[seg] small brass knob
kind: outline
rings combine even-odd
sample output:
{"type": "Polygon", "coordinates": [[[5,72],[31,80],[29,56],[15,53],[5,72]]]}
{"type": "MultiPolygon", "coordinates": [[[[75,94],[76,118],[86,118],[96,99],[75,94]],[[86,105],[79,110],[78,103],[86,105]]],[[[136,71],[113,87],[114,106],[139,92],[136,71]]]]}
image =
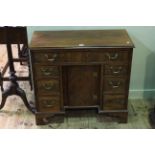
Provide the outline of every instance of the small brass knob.
{"type": "Polygon", "coordinates": [[[98,98],[98,96],[94,94],[93,96],[93,100],[97,100],[98,98]]]}
{"type": "Polygon", "coordinates": [[[97,72],[93,72],[93,77],[97,78],[98,77],[98,73],[97,72]]]}

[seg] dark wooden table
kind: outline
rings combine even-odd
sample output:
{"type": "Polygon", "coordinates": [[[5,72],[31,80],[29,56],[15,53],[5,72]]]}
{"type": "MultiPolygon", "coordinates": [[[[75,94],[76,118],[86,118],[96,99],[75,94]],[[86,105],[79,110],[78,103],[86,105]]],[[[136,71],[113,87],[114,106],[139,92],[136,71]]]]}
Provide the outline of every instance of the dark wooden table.
{"type": "Polygon", "coordinates": [[[2,109],[4,106],[7,98],[12,95],[17,95],[22,98],[23,101],[25,105],[30,111],[34,113],[35,112],[35,108],[30,104],[29,103],[26,96],[25,91],[19,87],[18,81],[29,81],[31,86],[31,77],[30,73],[28,77],[17,77],[16,75],[16,71],[14,66],[14,62],[20,62],[21,66],[22,64],[22,62],[27,62],[29,66],[28,59],[28,46],[27,31],[26,27],[10,27],[6,26],[4,27],[0,27],[0,44],[6,44],[7,50],[8,61],[0,74],[0,83],[2,94],[2,100],[0,105],[0,109],[2,109]],[[19,58],[13,58],[13,53],[11,45],[13,44],[17,44],[18,46],[18,52],[19,58]],[[10,81],[10,84],[8,88],[6,89],[3,88],[3,82],[6,81],[10,81]],[[9,77],[5,77],[5,74],[8,67],[9,69],[9,77]],[[20,46],[21,44],[23,45],[21,50],[20,46]]]}

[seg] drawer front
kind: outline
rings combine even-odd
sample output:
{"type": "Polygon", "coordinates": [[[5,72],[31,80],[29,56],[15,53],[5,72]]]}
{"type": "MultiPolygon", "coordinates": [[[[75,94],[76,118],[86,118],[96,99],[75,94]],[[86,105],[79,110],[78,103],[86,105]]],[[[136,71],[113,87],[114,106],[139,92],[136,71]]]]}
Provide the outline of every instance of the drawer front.
{"type": "Polygon", "coordinates": [[[128,63],[129,59],[129,55],[130,51],[129,49],[122,49],[116,48],[118,49],[110,48],[99,48],[97,49],[92,49],[88,50],[86,58],[88,62],[103,62],[101,63],[105,62],[107,64],[116,64],[118,63],[123,64],[128,63]]]}
{"type": "Polygon", "coordinates": [[[35,70],[34,68],[35,72],[35,75],[37,79],[48,78],[59,78],[59,73],[60,75],[59,68],[60,67],[52,66],[48,66],[36,65],[34,66],[35,70]]]}
{"type": "Polygon", "coordinates": [[[101,50],[102,51],[96,50],[98,51],[93,50],[95,51],[87,52],[86,54],[86,58],[87,62],[101,62],[101,63],[105,62],[106,58],[105,60],[106,56],[105,58],[105,52],[101,50]]]}
{"type": "Polygon", "coordinates": [[[105,65],[105,75],[120,76],[126,76],[128,73],[128,66],[126,65],[105,65]]]}
{"type": "Polygon", "coordinates": [[[105,95],[103,99],[103,110],[123,110],[127,109],[127,105],[125,96],[121,95],[105,95]]]}
{"type": "Polygon", "coordinates": [[[37,63],[44,63],[48,64],[61,63],[77,63],[94,62],[104,62],[105,58],[105,53],[99,52],[95,52],[95,51],[91,53],[89,52],[69,52],[65,51],[67,52],[49,53],[51,52],[39,53],[35,53],[33,57],[34,57],[34,62],[37,63]]]}
{"type": "Polygon", "coordinates": [[[60,91],[59,80],[53,79],[49,79],[51,80],[41,80],[37,81],[37,91],[39,95],[49,95],[56,94],[60,94],[60,91]]]}
{"type": "Polygon", "coordinates": [[[126,85],[127,87],[127,80],[125,78],[121,78],[109,77],[105,77],[104,84],[104,92],[107,93],[125,93],[127,88],[126,85]]]}
{"type": "Polygon", "coordinates": [[[40,109],[37,109],[41,112],[56,112],[60,111],[60,107],[61,103],[60,105],[60,100],[59,96],[51,96],[53,97],[49,96],[51,97],[42,97],[38,99],[38,108],[40,109]]]}
{"type": "Polygon", "coordinates": [[[35,63],[40,63],[51,64],[64,61],[64,54],[63,53],[51,52],[53,51],[49,52],[46,51],[42,50],[44,51],[34,52],[33,55],[33,59],[35,63]]]}
{"type": "Polygon", "coordinates": [[[66,50],[65,55],[65,57],[64,62],[73,63],[77,63],[84,62],[88,61],[86,60],[87,56],[87,53],[85,52],[76,52],[78,51],[74,52],[67,52],[66,50]]]}
{"type": "Polygon", "coordinates": [[[47,50],[46,48],[44,51],[44,49],[32,52],[34,62],[37,63],[53,64],[54,63],[72,63],[89,62],[97,62],[115,63],[122,63],[120,64],[128,63],[129,59],[129,53],[130,53],[129,49],[122,49],[104,48],[94,48],[90,49],[51,49],[47,50]]]}
{"type": "Polygon", "coordinates": [[[105,55],[106,59],[105,57],[106,62],[111,63],[109,64],[117,63],[121,63],[122,64],[130,62],[129,61],[129,52],[126,51],[122,52],[124,51],[119,51],[115,50],[117,51],[106,52],[105,55]]]}
{"type": "Polygon", "coordinates": [[[33,58],[35,63],[49,64],[62,63],[75,63],[86,62],[86,56],[87,56],[86,52],[81,52],[77,51],[73,52],[75,51],[70,52],[66,51],[58,52],[41,51],[43,52],[33,52],[33,58]]]}

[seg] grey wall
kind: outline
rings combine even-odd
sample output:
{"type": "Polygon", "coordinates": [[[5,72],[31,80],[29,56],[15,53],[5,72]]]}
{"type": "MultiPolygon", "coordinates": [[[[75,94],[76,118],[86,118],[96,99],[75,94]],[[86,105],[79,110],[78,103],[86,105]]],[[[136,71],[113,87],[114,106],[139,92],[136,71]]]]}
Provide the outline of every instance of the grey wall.
{"type": "Polygon", "coordinates": [[[126,29],[131,37],[136,47],[134,51],[131,76],[130,91],[130,98],[154,98],[155,96],[155,27],[125,27],[127,26],[121,27],[123,26],[116,27],[114,26],[110,27],[98,26],[100,27],[94,26],[96,27],[86,26],[33,26],[29,26],[28,28],[28,32],[29,42],[31,39],[33,31],[38,30],[78,30],[83,29],[81,30],[88,29],[126,29]]]}

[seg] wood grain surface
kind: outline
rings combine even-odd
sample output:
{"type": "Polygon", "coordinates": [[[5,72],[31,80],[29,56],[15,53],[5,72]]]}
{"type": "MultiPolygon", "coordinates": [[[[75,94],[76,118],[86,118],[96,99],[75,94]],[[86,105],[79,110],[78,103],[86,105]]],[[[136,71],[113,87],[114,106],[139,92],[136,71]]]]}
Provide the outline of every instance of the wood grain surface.
{"type": "Polygon", "coordinates": [[[82,30],[78,31],[38,31],[34,32],[32,40],[30,44],[31,49],[32,48],[39,47],[63,47],[79,47],[83,46],[90,47],[100,46],[104,47],[106,46],[123,47],[134,47],[134,45],[129,36],[126,30],[83,30],[85,31],[82,30]]]}

